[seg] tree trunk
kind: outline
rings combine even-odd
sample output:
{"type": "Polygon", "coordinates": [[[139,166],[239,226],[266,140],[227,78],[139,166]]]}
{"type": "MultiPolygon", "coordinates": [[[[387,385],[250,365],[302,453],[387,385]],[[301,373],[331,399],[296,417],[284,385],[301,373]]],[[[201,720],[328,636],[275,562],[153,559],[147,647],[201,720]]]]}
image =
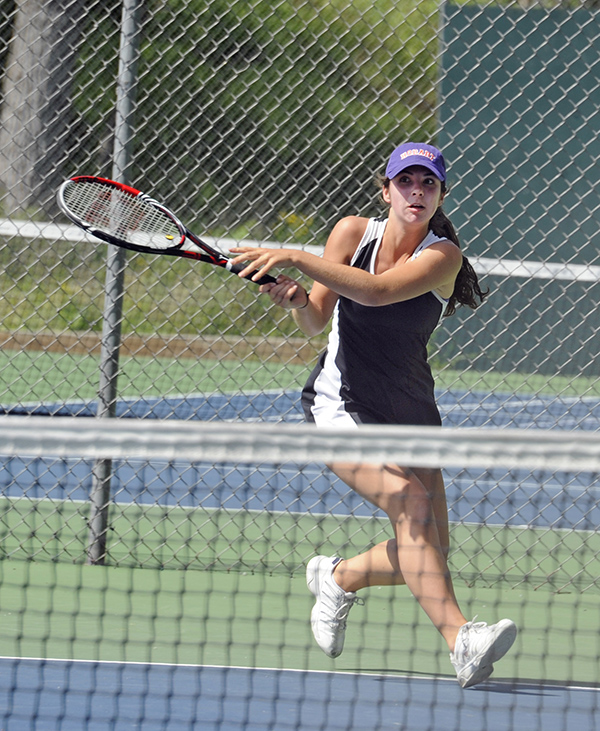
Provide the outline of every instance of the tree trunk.
{"type": "Polygon", "coordinates": [[[66,159],[75,141],[70,139],[70,91],[74,65],[81,33],[83,0],[19,0],[4,80],[4,97],[1,115],[0,140],[0,180],[3,187],[3,215],[31,213],[40,208],[48,210],[53,205],[55,190],[61,179],[61,162],[66,159]]]}

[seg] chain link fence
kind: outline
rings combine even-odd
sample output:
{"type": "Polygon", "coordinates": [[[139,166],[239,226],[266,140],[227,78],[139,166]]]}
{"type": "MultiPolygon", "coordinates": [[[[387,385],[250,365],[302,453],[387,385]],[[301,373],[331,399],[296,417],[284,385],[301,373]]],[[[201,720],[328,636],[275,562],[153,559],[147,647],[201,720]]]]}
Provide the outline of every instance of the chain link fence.
{"type": "MultiPolygon", "coordinates": [[[[168,204],[197,234],[209,236],[225,249],[235,240],[321,248],[334,222],[345,214],[374,215],[382,212],[375,180],[394,146],[407,139],[434,142],[443,148],[450,166],[450,193],[445,207],[458,228],[464,248],[492,295],[477,312],[460,312],[438,329],[431,350],[445,422],[453,425],[528,426],[597,429],[599,257],[596,242],[600,201],[593,175],[600,153],[597,124],[600,77],[600,30],[594,6],[580,3],[476,3],[320,1],[121,0],[3,0],[0,4],[0,68],[2,87],[0,150],[2,292],[0,404],[4,413],[94,416],[98,410],[107,246],[77,242],[56,208],[55,191],[64,178],[77,174],[114,175],[168,204]],[[127,120],[119,118],[117,103],[120,52],[126,8],[131,22],[127,120]],[[127,158],[115,168],[115,137],[122,122],[128,124],[127,158]]],[[[115,411],[119,417],[299,421],[298,392],[325,339],[305,340],[284,311],[274,307],[249,284],[205,265],[140,254],[126,255],[115,411]]],[[[62,482],[67,501],[91,479],[57,466],[22,465],[5,473],[5,492],[31,495],[29,486],[62,482]]],[[[162,496],[176,478],[184,486],[205,481],[160,468],[151,478],[125,464],[113,474],[112,495],[140,495],[150,478],[162,496]]],[[[53,556],[80,554],[85,541],[78,535],[61,544],[51,526],[53,556]]],[[[133,557],[129,534],[113,555],[133,557]]],[[[488,492],[486,480],[469,475],[474,491],[488,492]]],[[[25,540],[4,550],[36,552],[25,540]]]]}

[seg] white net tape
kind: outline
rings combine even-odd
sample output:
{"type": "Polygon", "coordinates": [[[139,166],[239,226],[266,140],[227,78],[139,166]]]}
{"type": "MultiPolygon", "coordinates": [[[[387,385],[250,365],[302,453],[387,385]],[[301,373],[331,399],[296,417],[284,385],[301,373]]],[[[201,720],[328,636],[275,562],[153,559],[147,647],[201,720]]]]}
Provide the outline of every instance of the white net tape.
{"type": "Polygon", "coordinates": [[[152,458],[189,460],[277,462],[388,462],[392,460],[402,465],[430,467],[502,467],[562,470],[600,471],[600,434],[596,432],[563,432],[538,429],[521,430],[517,429],[362,426],[354,431],[330,429],[318,430],[310,425],[210,423],[182,421],[134,420],[50,419],[44,417],[0,417],[0,454],[94,458],[152,458]]]}

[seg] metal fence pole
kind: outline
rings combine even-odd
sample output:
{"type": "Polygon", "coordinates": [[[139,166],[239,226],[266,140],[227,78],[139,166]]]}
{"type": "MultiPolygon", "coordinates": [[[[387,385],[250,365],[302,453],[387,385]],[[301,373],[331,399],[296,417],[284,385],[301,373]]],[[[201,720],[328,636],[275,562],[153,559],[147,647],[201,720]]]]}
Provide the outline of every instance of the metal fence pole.
{"type": "MultiPolygon", "coordinates": [[[[117,386],[121,329],[125,263],[125,250],[109,245],[107,257],[99,387],[97,418],[114,418],[116,414],[117,386]]],[[[115,131],[112,172],[113,179],[125,181],[130,160],[131,132],[131,118],[134,100],[139,39],[139,11],[142,0],[123,0],[116,107],[115,131]]],[[[88,539],[88,564],[103,564],[106,556],[107,532],[109,528],[109,514],[112,459],[98,459],[93,466],[88,539]]]]}

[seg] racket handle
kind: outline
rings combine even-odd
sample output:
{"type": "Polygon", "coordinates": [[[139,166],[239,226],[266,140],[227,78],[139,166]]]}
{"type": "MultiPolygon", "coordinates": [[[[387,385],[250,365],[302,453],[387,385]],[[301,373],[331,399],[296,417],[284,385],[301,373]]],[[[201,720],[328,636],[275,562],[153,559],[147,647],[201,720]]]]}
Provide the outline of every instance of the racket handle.
{"type": "MultiPolygon", "coordinates": [[[[243,277],[249,280],[253,281],[253,283],[257,285],[261,285],[269,283],[275,283],[276,279],[270,275],[265,275],[258,280],[252,280],[253,272],[243,277]]],[[[228,265],[227,269],[233,273],[237,274],[245,268],[246,264],[236,264],[234,265],[228,265]]]]}

